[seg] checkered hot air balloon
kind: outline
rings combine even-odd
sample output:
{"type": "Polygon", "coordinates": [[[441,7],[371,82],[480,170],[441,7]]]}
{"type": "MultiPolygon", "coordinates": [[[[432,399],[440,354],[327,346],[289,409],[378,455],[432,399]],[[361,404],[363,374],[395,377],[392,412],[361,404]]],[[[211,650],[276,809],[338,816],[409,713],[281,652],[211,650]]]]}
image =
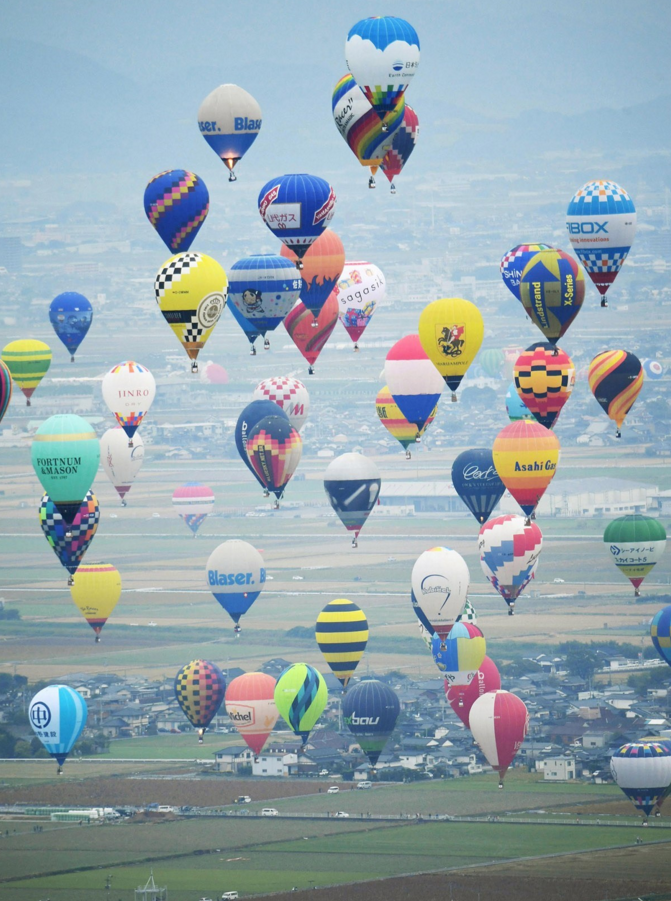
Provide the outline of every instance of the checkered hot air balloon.
{"type": "MultiPolygon", "coordinates": [[[[56,506],[46,494],[42,497],[39,510],[40,525],[44,534],[59,560],[73,577],[96,532],[100,517],[100,510],[96,496],[89,489],[71,525],[66,524],[56,506]],[[69,533],[70,537],[65,537],[69,533]]],[[[72,584],[71,577],[68,584],[72,584]]]]}
{"type": "Polygon", "coordinates": [[[292,377],[274,377],[264,380],[257,385],[253,395],[255,400],[268,400],[278,405],[286,414],[291,424],[296,430],[300,431],[308,416],[310,405],[309,395],[306,386],[300,381],[292,377]]]}
{"type": "Polygon", "coordinates": [[[539,423],[547,428],[553,427],[564,405],[570,397],[575,381],[575,368],[570,357],[563,351],[547,342],[540,342],[528,347],[518,358],[513,369],[514,383],[520,398],[539,423]]]}
{"type": "Polygon", "coordinates": [[[174,686],[176,698],[183,712],[191,724],[197,729],[200,743],[202,743],[205,730],[217,713],[225,697],[226,683],[222,672],[214,663],[202,660],[194,660],[181,668],[176,675],[174,686]]]}
{"type": "Polygon", "coordinates": [[[365,650],[369,635],[368,624],[365,614],[355,603],[346,599],[337,599],[328,603],[318,616],[315,628],[315,637],[320,650],[332,671],[345,690],[365,650]]]}
{"type": "Polygon", "coordinates": [[[598,354],[590,363],[588,375],[590,389],[603,410],[617,424],[616,437],[620,437],[624,419],[633,406],[643,387],[644,373],[640,360],[633,354],[624,350],[611,350],[598,354]]]}

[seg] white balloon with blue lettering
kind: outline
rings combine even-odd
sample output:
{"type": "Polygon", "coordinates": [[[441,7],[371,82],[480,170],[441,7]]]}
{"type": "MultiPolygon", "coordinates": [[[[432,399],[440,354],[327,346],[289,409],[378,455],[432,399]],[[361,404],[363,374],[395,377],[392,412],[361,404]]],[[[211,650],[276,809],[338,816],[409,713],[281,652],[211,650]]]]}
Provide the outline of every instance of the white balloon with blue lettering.
{"type": "Polygon", "coordinates": [[[466,601],[470,582],[470,574],[467,564],[459,553],[452,549],[441,547],[435,547],[421,554],[413,566],[411,579],[413,604],[422,613],[420,620],[442,639],[446,637],[459,616],[466,601]]]}
{"type": "Polygon", "coordinates": [[[87,719],[87,704],[80,693],[66,685],[50,685],[40,691],[32,698],[28,713],[30,723],[35,733],[51,756],[57,760],[59,774],[67,757],[85,726],[87,719]]]}
{"type": "Polygon", "coordinates": [[[239,86],[232,84],[224,84],[216,88],[202,101],[198,113],[199,128],[208,144],[230,170],[229,181],[235,181],[236,177],[233,171],[235,166],[251,146],[259,133],[262,123],[262,116],[260,106],[253,96],[239,86]]]}
{"type": "Polygon", "coordinates": [[[419,39],[415,30],[406,20],[391,16],[381,16],[361,20],[352,27],[347,37],[345,53],[349,70],[371,105],[382,120],[392,111],[409,85],[418,68],[420,55],[419,39]]]}
{"type": "Polygon", "coordinates": [[[614,182],[603,180],[589,182],[579,189],[570,201],[567,212],[566,226],[573,249],[602,297],[601,306],[607,306],[606,294],[619,272],[631,248],[636,231],[637,221],[635,206],[627,192],[614,182]]]}
{"type": "Polygon", "coordinates": [[[266,577],[265,563],[259,551],[246,541],[233,539],[220,544],[210,555],[206,568],[207,583],[215,598],[235,623],[234,631],[238,636],[241,630],[239,622],[241,616],[246,613],[264,588],[266,577]]]}

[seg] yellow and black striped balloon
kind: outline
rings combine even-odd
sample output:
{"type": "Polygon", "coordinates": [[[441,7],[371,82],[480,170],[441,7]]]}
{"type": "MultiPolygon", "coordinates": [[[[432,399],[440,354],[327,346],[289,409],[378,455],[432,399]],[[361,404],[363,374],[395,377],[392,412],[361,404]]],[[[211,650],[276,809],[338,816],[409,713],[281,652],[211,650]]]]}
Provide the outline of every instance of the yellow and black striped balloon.
{"type": "Polygon", "coordinates": [[[337,599],[328,603],[318,616],[315,629],[316,641],[326,661],[334,674],[345,689],[365,650],[369,633],[367,620],[363,611],[354,603],[346,599],[337,599]]]}

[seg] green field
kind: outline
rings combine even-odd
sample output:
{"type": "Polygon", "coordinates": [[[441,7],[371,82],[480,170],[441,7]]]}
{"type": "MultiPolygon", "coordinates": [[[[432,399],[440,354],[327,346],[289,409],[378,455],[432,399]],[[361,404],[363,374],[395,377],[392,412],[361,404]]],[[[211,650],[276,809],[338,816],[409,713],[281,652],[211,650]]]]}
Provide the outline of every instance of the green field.
{"type": "Polygon", "coordinates": [[[199,744],[196,733],[192,732],[185,734],[162,734],[129,739],[110,740],[109,750],[104,754],[96,755],[90,759],[103,761],[107,758],[120,759],[153,760],[177,759],[190,760],[201,760],[213,763],[215,752],[229,745],[242,744],[239,734],[206,732],[203,743],[199,744]]]}

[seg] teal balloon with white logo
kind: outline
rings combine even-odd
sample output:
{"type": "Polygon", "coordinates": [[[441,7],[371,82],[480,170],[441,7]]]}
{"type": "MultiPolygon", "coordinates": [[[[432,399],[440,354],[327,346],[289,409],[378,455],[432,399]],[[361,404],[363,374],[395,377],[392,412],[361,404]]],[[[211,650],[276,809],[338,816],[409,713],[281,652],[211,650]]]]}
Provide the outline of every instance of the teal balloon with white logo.
{"type": "Polygon", "coordinates": [[[100,463],[100,444],[93,427],[81,417],[73,414],[59,414],[49,418],[39,428],[34,436],[31,448],[32,463],[38,479],[68,526],[72,524],[88,491],[92,485],[100,463]]]}
{"type": "Polygon", "coordinates": [[[28,713],[30,723],[35,733],[51,756],[57,760],[59,775],[65,761],[85,726],[87,719],[87,704],[80,693],[66,685],[50,685],[40,691],[32,698],[28,713]]]}
{"type": "Polygon", "coordinates": [[[234,630],[237,638],[241,630],[239,619],[248,611],[263,589],[266,579],[265,563],[259,551],[246,541],[233,539],[220,544],[210,555],[206,568],[207,583],[215,598],[236,624],[234,630]]]}

